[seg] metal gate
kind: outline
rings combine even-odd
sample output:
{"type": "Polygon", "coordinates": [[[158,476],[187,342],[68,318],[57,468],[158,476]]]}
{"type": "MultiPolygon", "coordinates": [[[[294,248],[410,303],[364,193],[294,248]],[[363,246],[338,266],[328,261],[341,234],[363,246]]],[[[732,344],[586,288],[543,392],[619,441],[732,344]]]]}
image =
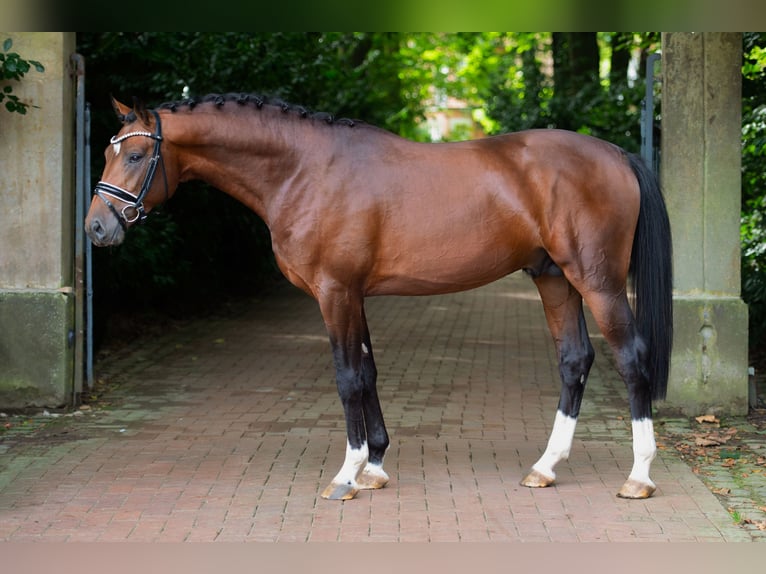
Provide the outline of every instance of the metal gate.
{"type": "Polygon", "coordinates": [[[85,98],[85,59],[79,54],[73,54],[72,65],[75,77],[76,89],[75,118],[76,122],[75,179],[75,207],[74,211],[75,255],[74,267],[75,289],[75,325],[73,334],[74,354],[74,367],[72,405],[76,406],[80,400],[84,384],[88,391],[93,388],[93,306],[91,242],[86,238],[83,223],[89,205],[91,185],[90,168],[90,110],[85,98]]]}
{"type": "Polygon", "coordinates": [[[659,52],[648,55],[646,64],[645,87],[645,96],[642,107],[641,114],[641,155],[647,164],[652,168],[655,173],[659,174],[660,164],[660,153],[659,146],[654,144],[655,116],[655,101],[654,92],[656,80],[659,79],[655,74],[655,63],[661,62],[661,54],[659,52]]]}

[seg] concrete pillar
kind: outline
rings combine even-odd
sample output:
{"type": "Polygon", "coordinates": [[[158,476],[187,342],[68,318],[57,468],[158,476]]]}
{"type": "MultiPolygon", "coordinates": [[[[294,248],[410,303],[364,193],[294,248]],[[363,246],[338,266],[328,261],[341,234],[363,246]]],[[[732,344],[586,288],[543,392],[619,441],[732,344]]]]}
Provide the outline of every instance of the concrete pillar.
{"type": "Polygon", "coordinates": [[[0,33],[0,43],[9,37],[14,41],[11,50],[25,59],[39,61],[46,67],[43,74],[32,69],[21,81],[12,83],[13,91],[21,100],[36,106],[23,115],[0,109],[0,264],[0,409],[35,406],[59,406],[70,402],[73,382],[73,356],[70,340],[74,319],[73,276],[74,142],[74,86],[70,73],[70,58],[75,50],[75,33],[0,33]]]}
{"type": "Polygon", "coordinates": [[[662,33],[662,181],[673,230],[675,337],[667,402],[659,409],[670,408],[692,416],[703,413],[746,414],[748,406],[747,368],[748,364],[747,307],[740,297],[740,239],[739,232],[741,189],[741,81],[742,37],[741,33],[662,33]]]}

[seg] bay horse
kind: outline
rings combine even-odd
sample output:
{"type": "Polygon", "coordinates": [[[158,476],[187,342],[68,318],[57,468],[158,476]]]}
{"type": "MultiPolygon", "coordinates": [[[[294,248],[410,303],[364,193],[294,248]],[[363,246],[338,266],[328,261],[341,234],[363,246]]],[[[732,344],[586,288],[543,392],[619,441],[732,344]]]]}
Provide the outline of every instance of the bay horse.
{"type": "Polygon", "coordinates": [[[111,100],[123,126],[105,150],[105,166],[84,223],[89,237],[97,246],[120,245],[128,229],[173,195],[179,183],[197,178],[228,194],[252,209],[269,227],[276,261],[287,279],[317,300],[331,344],[338,393],[344,410],[347,434],[345,461],[321,496],[330,499],[351,499],[362,489],[381,489],[389,480],[382,461],[390,443],[376,389],[377,374],[364,306],[366,296],[444,294],[479,287],[518,270],[525,271],[537,285],[558,356],[561,385],[560,398],[547,448],[520,484],[535,488],[554,484],[556,463],[568,458],[586,382],[594,357],[582,308],[585,301],[614,355],[617,369],[627,388],[632,425],[633,467],[617,496],[644,499],[656,491],[649,470],[656,453],[651,403],[666,396],[672,337],[672,264],[670,224],[657,178],[638,157],[606,141],[572,132],[552,129],[532,130],[455,143],[417,143],[362,122],[334,118],[252,94],[227,94],[167,103],[148,111],[139,101],[130,106],[111,100]],[[629,301],[628,278],[635,293],[635,315],[629,301]]]}

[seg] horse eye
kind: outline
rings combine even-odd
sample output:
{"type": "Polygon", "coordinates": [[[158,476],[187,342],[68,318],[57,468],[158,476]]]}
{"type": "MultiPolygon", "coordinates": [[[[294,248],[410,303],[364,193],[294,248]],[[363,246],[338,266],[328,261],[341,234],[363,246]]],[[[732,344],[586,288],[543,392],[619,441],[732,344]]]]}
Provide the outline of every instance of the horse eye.
{"type": "Polygon", "coordinates": [[[143,155],[138,153],[131,153],[128,158],[130,163],[137,163],[141,161],[143,157],[143,155]]]}

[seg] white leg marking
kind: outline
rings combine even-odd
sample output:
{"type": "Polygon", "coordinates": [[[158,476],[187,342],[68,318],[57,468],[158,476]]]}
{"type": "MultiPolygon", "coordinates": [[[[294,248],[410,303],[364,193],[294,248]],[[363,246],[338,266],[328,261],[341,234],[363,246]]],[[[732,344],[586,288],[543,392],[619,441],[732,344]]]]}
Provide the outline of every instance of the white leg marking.
{"type": "Polygon", "coordinates": [[[555,479],[554,466],[559,462],[568,458],[570,452],[577,421],[577,419],[563,414],[561,411],[557,411],[552,431],[545,451],[539,460],[531,467],[538,472],[548,477],[555,479]]]}
{"type": "Polygon", "coordinates": [[[629,478],[648,485],[655,486],[649,476],[650,466],[656,455],[656,446],[653,428],[653,423],[651,419],[632,420],[634,463],[629,478]]]}
{"type": "Polygon", "coordinates": [[[389,477],[382,467],[382,463],[376,463],[368,462],[365,466],[358,480],[358,487],[361,489],[376,489],[383,488],[389,481],[389,477]]]}
{"type": "Polygon", "coordinates": [[[383,470],[383,466],[382,462],[380,463],[367,462],[364,469],[365,471],[377,476],[383,476],[388,477],[387,473],[383,470]]]}
{"type": "Polygon", "coordinates": [[[357,478],[360,473],[368,461],[368,447],[366,442],[362,443],[361,448],[355,449],[347,442],[346,456],[342,467],[333,480],[333,484],[345,484],[357,487],[357,478]]]}

